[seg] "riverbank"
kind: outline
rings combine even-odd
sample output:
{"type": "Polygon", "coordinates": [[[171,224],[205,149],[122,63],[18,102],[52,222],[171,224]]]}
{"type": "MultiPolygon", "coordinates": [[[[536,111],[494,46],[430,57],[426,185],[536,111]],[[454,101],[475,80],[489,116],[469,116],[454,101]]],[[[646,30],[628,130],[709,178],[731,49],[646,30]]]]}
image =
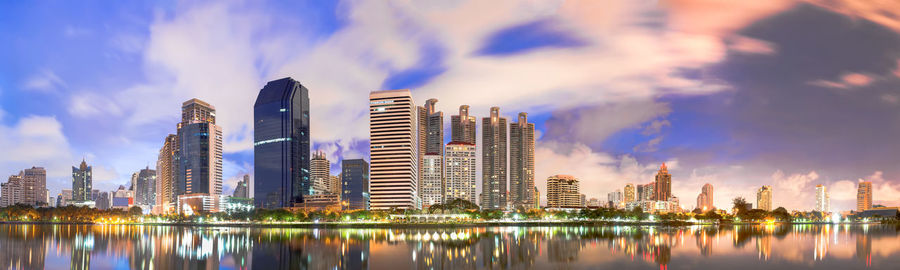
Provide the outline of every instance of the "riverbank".
{"type": "MultiPolygon", "coordinates": [[[[375,229],[398,228],[456,228],[479,227],[507,227],[511,226],[524,227],[571,226],[621,226],[632,227],[647,226],[670,227],[700,226],[771,225],[829,225],[837,223],[821,222],[809,222],[797,223],[779,222],[775,223],[757,222],[746,222],[734,223],[730,222],[716,223],[697,223],[677,221],[633,222],[611,221],[576,221],[490,221],[461,223],[443,222],[394,223],[388,222],[301,222],[279,223],[251,222],[129,222],[111,224],[107,223],[73,222],[12,221],[0,221],[0,224],[19,225],[131,225],[154,226],[203,227],[269,228],[370,228],[375,229]]],[[[876,224],[898,224],[889,222],[844,222],[838,224],[845,225],[876,224]]]]}

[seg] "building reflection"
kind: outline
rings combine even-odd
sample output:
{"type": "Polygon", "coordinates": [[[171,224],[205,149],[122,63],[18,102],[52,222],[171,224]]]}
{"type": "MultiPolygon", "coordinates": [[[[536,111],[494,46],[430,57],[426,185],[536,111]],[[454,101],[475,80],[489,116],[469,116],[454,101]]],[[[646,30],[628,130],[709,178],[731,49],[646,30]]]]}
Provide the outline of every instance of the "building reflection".
{"type": "Polygon", "coordinates": [[[551,265],[555,267],[566,268],[592,261],[594,253],[611,254],[614,259],[658,265],[660,269],[667,269],[673,258],[673,251],[696,245],[697,256],[708,257],[724,254],[738,254],[748,251],[754,260],[767,261],[783,253],[785,240],[792,241],[789,248],[800,248],[793,259],[808,262],[829,258],[829,246],[855,240],[857,258],[867,266],[873,266],[872,250],[877,248],[874,243],[890,243],[898,241],[874,241],[879,238],[898,239],[899,226],[808,225],[766,226],[701,226],[679,227],[627,226],[481,227],[416,229],[326,229],[304,228],[252,228],[98,225],[0,225],[0,266],[4,269],[37,269],[62,267],[47,265],[48,257],[58,258],[53,263],[68,263],[70,269],[106,268],[155,269],[370,269],[372,249],[397,251],[408,250],[406,254],[397,254],[410,268],[427,269],[520,269],[551,265]],[[727,246],[717,247],[720,237],[727,246]]]}

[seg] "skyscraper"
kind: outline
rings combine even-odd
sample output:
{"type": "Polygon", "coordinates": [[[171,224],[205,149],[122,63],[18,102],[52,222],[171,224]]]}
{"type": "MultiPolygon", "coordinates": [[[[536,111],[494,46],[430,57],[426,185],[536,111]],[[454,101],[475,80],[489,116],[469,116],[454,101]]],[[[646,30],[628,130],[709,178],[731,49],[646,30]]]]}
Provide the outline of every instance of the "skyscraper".
{"type": "Polygon", "coordinates": [[[612,208],[623,208],[624,206],[624,197],[622,191],[618,190],[616,190],[616,191],[608,193],[608,200],[612,208]]]}
{"type": "Polygon", "coordinates": [[[24,192],[22,176],[20,175],[11,175],[6,183],[0,184],[0,207],[5,207],[14,205],[20,203],[24,202],[24,192]]]}
{"type": "Polygon", "coordinates": [[[446,145],[445,152],[445,157],[446,163],[444,167],[445,171],[444,201],[447,202],[457,199],[463,199],[475,203],[477,191],[476,190],[476,149],[475,145],[464,142],[451,142],[446,145]]]}
{"type": "Polygon", "coordinates": [[[421,205],[418,195],[419,136],[417,111],[409,90],[392,90],[374,91],[370,93],[370,152],[371,156],[370,183],[370,208],[376,210],[401,209],[418,209],[421,205]]]}
{"type": "Polygon", "coordinates": [[[500,116],[499,107],[491,107],[490,117],[483,118],[482,129],[483,127],[482,138],[482,203],[481,207],[484,209],[506,209],[507,205],[507,157],[507,119],[500,116]]]}
{"type": "Polygon", "coordinates": [[[635,196],[636,196],[635,192],[635,188],[633,184],[631,183],[627,183],[624,189],[624,201],[626,204],[629,203],[634,202],[636,201],[635,196]]]}
{"type": "Polygon", "coordinates": [[[872,187],[872,183],[868,181],[860,181],[858,185],[857,200],[857,210],[860,212],[867,210],[872,209],[872,202],[873,198],[872,187]]]}
{"type": "Polygon", "coordinates": [[[212,202],[212,198],[222,193],[222,171],[223,137],[222,128],[215,123],[216,109],[210,104],[195,98],[184,102],[182,106],[182,122],[178,124],[175,158],[177,168],[175,172],[175,194],[178,199],[178,211],[185,209],[185,204],[197,211],[201,211],[218,212],[218,204],[212,202]],[[182,203],[180,197],[187,195],[194,198],[205,195],[204,200],[195,200],[190,203],[182,203]],[[192,203],[202,201],[203,203],[192,203]]]}
{"type": "Polygon", "coordinates": [[[323,151],[316,151],[312,153],[312,158],[310,162],[310,175],[313,189],[315,194],[330,194],[334,188],[331,186],[330,171],[330,163],[323,151]]]}
{"type": "Polygon", "coordinates": [[[654,200],[661,201],[668,201],[671,196],[671,176],[668,172],[666,165],[663,163],[660,168],[656,176],[655,181],[655,185],[654,190],[655,194],[654,196],[654,200]]]}
{"type": "Polygon", "coordinates": [[[698,195],[697,206],[700,209],[704,211],[715,209],[713,205],[713,186],[707,182],[702,188],[700,195],[698,195]]]}
{"type": "Polygon", "coordinates": [[[249,174],[245,174],[244,176],[243,174],[242,180],[238,181],[235,188],[233,193],[233,197],[245,198],[249,198],[249,182],[250,184],[249,174]]]}
{"type": "Polygon", "coordinates": [[[823,213],[830,212],[830,199],[827,190],[827,188],[823,185],[820,184],[815,186],[816,196],[816,203],[815,210],[823,213]]]}
{"type": "Polygon", "coordinates": [[[310,116],[308,90],[297,81],[289,77],[268,82],[259,92],[254,107],[254,203],[256,207],[269,209],[287,207],[303,202],[304,196],[312,194],[310,170],[310,116]]]}
{"type": "MultiPolygon", "coordinates": [[[[163,145],[159,151],[156,167],[157,176],[156,199],[154,210],[154,214],[166,214],[175,212],[176,199],[175,186],[175,172],[178,167],[175,160],[175,150],[178,142],[177,135],[173,134],[169,134],[166,138],[163,145]]],[[[108,199],[112,197],[108,195],[108,199]]]]}
{"type": "Polygon", "coordinates": [[[370,197],[369,192],[369,165],[364,159],[344,159],[341,163],[342,191],[341,197],[344,208],[350,210],[368,210],[370,197]]]}
{"type": "Polygon", "coordinates": [[[79,167],[72,167],[72,177],[73,175],[72,190],[73,194],[71,200],[73,202],[80,203],[92,201],[91,195],[92,185],[92,167],[87,165],[85,161],[83,160],[79,167]]]}
{"type": "Polygon", "coordinates": [[[41,167],[33,167],[19,172],[23,182],[23,203],[34,206],[39,206],[48,205],[47,196],[48,198],[48,191],[46,187],[46,170],[41,167]]]}
{"type": "Polygon", "coordinates": [[[135,204],[147,209],[155,205],[156,197],[156,188],[157,172],[148,168],[142,169],[136,173],[136,179],[134,189],[134,196],[135,204]]]}
{"type": "Polygon", "coordinates": [[[444,140],[443,131],[443,112],[437,111],[435,106],[438,100],[433,98],[427,100],[425,105],[426,115],[426,137],[425,154],[432,154],[441,153],[444,149],[443,144],[444,140]]]}
{"type": "Polygon", "coordinates": [[[556,175],[548,177],[547,181],[547,208],[574,208],[581,207],[581,195],[579,189],[579,182],[575,177],[568,175],[556,175]]]}
{"type": "Polygon", "coordinates": [[[765,185],[758,190],[757,195],[757,209],[768,211],[772,211],[772,190],[771,186],[765,185]]]}
{"type": "Polygon", "coordinates": [[[473,116],[469,116],[469,105],[461,105],[459,108],[459,115],[451,115],[451,141],[456,142],[464,142],[472,144],[476,144],[476,118],[473,116]]]}
{"type": "Polygon", "coordinates": [[[436,154],[426,154],[423,159],[423,168],[419,183],[420,186],[419,193],[422,200],[423,207],[427,207],[431,205],[439,204],[443,203],[444,190],[443,165],[443,159],[442,155],[436,154]]]}
{"type": "Polygon", "coordinates": [[[510,156],[509,161],[510,165],[509,170],[510,177],[509,184],[509,199],[514,208],[521,207],[529,210],[534,205],[532,193],[534,188],[534,170],[535,165],[534,154],[535,148],[534,123],[528,123],[527,113],[519,112],[517,122],[510,124],[510,138],[509,150],[510,156]]]}

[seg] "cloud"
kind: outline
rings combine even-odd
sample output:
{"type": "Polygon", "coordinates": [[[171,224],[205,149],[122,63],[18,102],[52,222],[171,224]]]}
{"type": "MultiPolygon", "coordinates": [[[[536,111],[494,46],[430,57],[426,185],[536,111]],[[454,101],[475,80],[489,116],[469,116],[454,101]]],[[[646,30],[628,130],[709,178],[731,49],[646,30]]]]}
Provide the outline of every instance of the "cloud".
{"type": "Polygon", "coordinates": [[[66,83],[54,72],[48,69],[44,69],[39,72],[28,77],[24,83],[23,88],[30,90],[38,91],[43,92],[51,92],[66,87],[66,83]]]}
{"type": "Polygon", "coordinates": [[[811,209],[814,204],[814,187],[812,183],[820,178],[819,174],[814,170],[804,174],[802,173],[786,175],[782,170],[777,170],[771,177],[773,184],[773,207],[784,207],[788,209],[811,209]]]}
{"type": "Polygon", "coordinates": [[[3,153],[0,157],[0,173],[7,174],[13,174],[23,169],[34,166],[43,167],[47,170],[48,186],[58,186],[67,183],[71,174],[69,162],[73,161],[73,157],[68,140],[62,131],[63,127],[55,117],[41,116],[27,116],[19,119],[11,126],[0,125],[0,149],[3,149],[3,153]]]}
{"type": "Polygon", "coordinates": [[[69,113],[77,117],[83,118],[92,117],[100,115],[108,115],[117,116],[122,113],[118,103],[108,97],[97,94],[93,92],[72,93],[67,109],[69,113]]]}
{"type": "Polygon", "coordinates": [[[777,51],[773,43],[758,39],[756,39],[738,35],[733,35],[727,39],[729,48],[736,51],[745,53],[770,55],[775,53],[777,51]]]}
{"type": "Polygon", "coordinates": [[[851,209],[856,210],[856,203],[858,186],[858,182],[864,181],[868,181],[872,182],[873,188],[873,204],[880,204],[890,206],[900,204],[900,187],[889,180],[885,179],[882,171],[877,171],[863,178],[859,178],[857,181],[847,180],[838,181],[832,184],[830,188],[830,195],[833,201],[837,200],[847,206],[845,210],[851,209]]]}
{"type": "Polygon", "coordinates": [[[865,74],[859,73],[851,73],[844,73],[837,81],[822,80],[818,80],[809,82],[809,84],[817,86],[829,88],[844,89],[856,88],[866,86],[870,84],[874,79],[870,76],[865,74]]]}
{"type": "Polygon", "coordinates": [[[900,33],[900,2],[888,0],[865,1],[843,0],[809,0],[808,2],[851,17],[865,19],[884,26],[900,33]]]}

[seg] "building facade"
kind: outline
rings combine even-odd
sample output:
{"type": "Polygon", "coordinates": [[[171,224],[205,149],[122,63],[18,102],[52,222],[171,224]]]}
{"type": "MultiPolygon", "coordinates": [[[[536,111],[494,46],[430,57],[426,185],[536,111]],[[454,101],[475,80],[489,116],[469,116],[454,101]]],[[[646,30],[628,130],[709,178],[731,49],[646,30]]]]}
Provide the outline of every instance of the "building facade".
{"type": "Polygon", "coordinates": [[[369,97],[370,145],[371,164],[370,169],[370,207],[374,210],[405,209],[418,209],[422,206],[418,195],[419,165],[419,136],[418,114],[409,90],[384,90],[371,92],[369,97]]]}
{"type": "Polygon", "coordinates": [[[469,115],[469,105],[461,105],[459,108],[459,115],[451,115],[451,141],[456,142],[464,142],[472,144],[476,144],[476,118],[469,115]]]}
{"type": "Polygon", "coordinates": [[[91,195],[92,185],[92,167],[87,165],[85,161],[83,160],[79,167],[72,167],[72,193],[71,202],[79,203],[92,201],[91,195]]]}
{"type": "Polygon", "coordinates": [[[862,212],[867,210],[872,209],[873,193],[872,182],[866,181],[861,181],[858,183],[857,202],[857,211],[862,212]]]}
{"type": "Polygon", "coordinates": [[[816,201],[815,210],[824,213],[830,212],[830,199],[827,191],[827,187],[820,184],[815,186],[816,196],[816,201]]]}
{"type": "Polygon", "coordinates": [[[671,178],[671,173],[670,175],[664,162],[660,168],[657,174],[655,179],[654,196],[653,200],[664,201],[668,201],[672,195],[671,190],[672,179],[671,178]]]}
{"type": "MultiPolygon", "coordinates": [[[[191,197],[204,196],[217,196],[222,194],[223,167],[223,132],[221,127],[216,124],[216,109],[208,103],[195,98],[184,102],[182,106],[182,122],[178,124],[175,157],[177,168],[175,172],[175,196],[182,196],[191,195],[191,197]]],[[[205,211],[218,212],[215,206],[209,207],[198,205],[187,205],[195,208],[194,212],[201,208],[205,211]]],[[[178,211],[183,212],[184,208],[179,206],[178,211]]]]}
{"type": "Polygon", "coordinates": [[[140,206],[144,209],[150,210],[155,205],[156,199],[156,190],[157,172],[148,168],[142,169],[136,173],[136,180],[133,188],[135,195],[135,204],[140,206]]]}
{"type": "Polygon", "coordinates": [[[341,197],[343,208],[350,210],[368,210],[370,197],[369,192],[369,187],[370,183],[369,176],[369,163],[362,159],[344,159],[341,163],[342,191],[341,197]]]}
{"type": "Polygon", "coordinates": [[[714,196],[713,193],[713,186],[707,182],[702,188],[701,192],[698,196],[697,203],[697,208],[705,212],[706,211],[716,209],[713,203],[714,196]]]}
{"type": "Polygon", "coordinates": [[[482,183],[482,203],[481,207],[484,209],[507,209],[507,182],[508,158],[507,154],[508,144],[508,132],[507,119],[500,116],[499,107],[491,107],[490,116],[482,119],[482,183]]]}
{"type": "Polygon", "coordinates": [[[556,175],[548,177],[547,181],[547,208],[576,208],[582,205],[578,179],[569,175],[556,175]]]}
{"type": "Polygon", "coordinates": [[[323,151],[316,151],[312,153],[312,158],[310,161],[310,175],[312,183],[313,193],[316,194],[331,194],[334,189],[331,182],[330,166],[330,162],[323,151]]]}
{"type": "Polygon", "coordinates": [[[514,208],[521,207],[527,209],[533,208],[534,203],[532,193],[534,189],[535,151],[534,123],[528,123],[527,113],[521,111],[518,115],[517,122],[510,124],[509,137],[509,200],[514,208]]]}
{"type": "Polygon", "coordinates": [[[636,191],[634,185],[631,183],[627,183],[624,189],[624,201],[626,204],[632,202],[636,201],[636,191]]]}
{"type": "Polygon", "coordinates": [[[773,195],[771,186],[763,185],[757,192],[757,209],[768,211],[772,211],[772,199],[773,195]]]}
{"type": "Polygon", "coordinates": [[[254,169],[253,198],[256,207],[270,209],[288,207],[303,201],[303,197],[312,194],[310,168],[310,117],[308,89],[292,78],[283,78],[269,82],[260,90],[254,105],[254,169]]]}
{"type": "Polygon", "coordinates": [[[445,172],[444,201],[447,202],[457,199],[463,199],[476,204],[476,196],[477,192],[476,181],[476,145],[463,142],[449,142],[445,148],[445,172]]]}
{"type": "Polygon", "coordinates": [[[619,209],[621,209],[625,207],[625,202],[623,193],[619,190],[616,190],[616,191],[608,193],[608,197],[609,207],[619,209]]]}
{"type": "Polygon", "coordinates": [[[177,141],[177,135],[173,134],[169,134],[166,138],[162,147],[160,148],[156,165],[157,177],[157,189],[156,202],[154,208],[154,214],[166,214],[175,212],[176,208],[175,181],[175,171],[177,167],[175,163],[175,152],[177,141]]]}
{"type": "Polygon", "coordinates": [[[443,167],[443,159],[442,155],[434,154],[426,154],[423,159],[423,168],[421,177],[419,183],[420,186],[419,193],[422,200],[423,208],[433,205],[443,203],[444,190],[443,167]]]}
{"type": "Polygon", "coordinates": [[[250,182],[250,178],[249,174],[245,174],[240,181],[238,181],[235,188],[233,193],[233,197],[240,198],[250,198],[249,188],[250,182]]]}

